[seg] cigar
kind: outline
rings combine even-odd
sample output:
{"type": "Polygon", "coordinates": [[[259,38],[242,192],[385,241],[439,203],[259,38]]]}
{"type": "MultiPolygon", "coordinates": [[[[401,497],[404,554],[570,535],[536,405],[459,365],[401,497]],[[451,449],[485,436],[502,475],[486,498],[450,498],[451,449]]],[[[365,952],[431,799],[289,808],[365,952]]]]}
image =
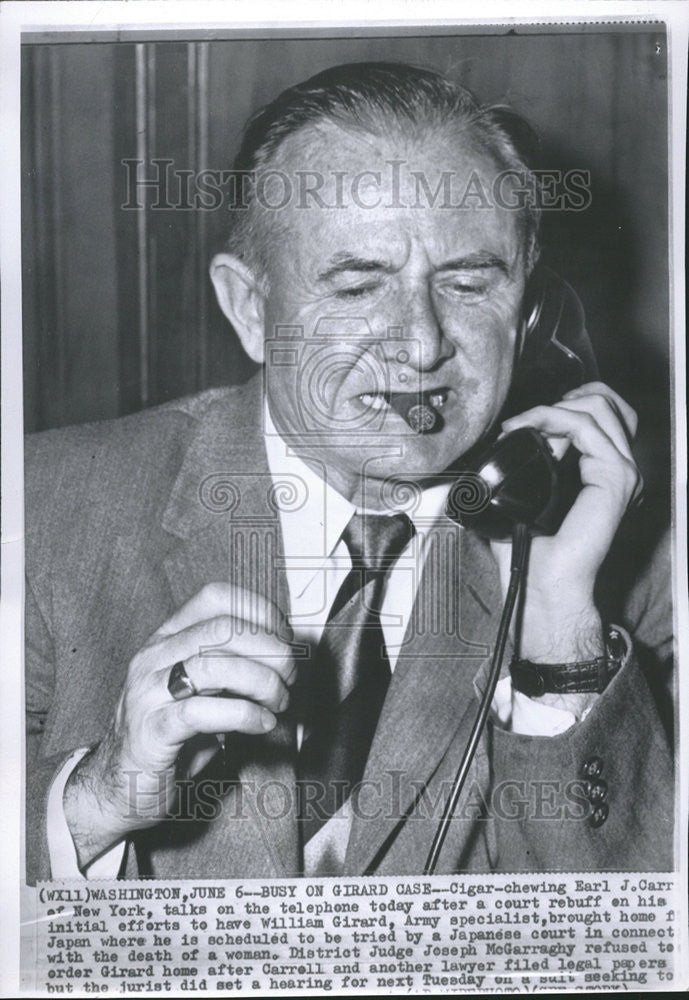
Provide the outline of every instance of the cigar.
{"type": "Polygon", "coordinates": [[[437,390],[411,393],[391,393],[386,395],[386,399],[391,408],[395,410],[416,434],[426,434],[440,428],[442,421],[438,410],[445,403],[445,395],[437,390]]]}

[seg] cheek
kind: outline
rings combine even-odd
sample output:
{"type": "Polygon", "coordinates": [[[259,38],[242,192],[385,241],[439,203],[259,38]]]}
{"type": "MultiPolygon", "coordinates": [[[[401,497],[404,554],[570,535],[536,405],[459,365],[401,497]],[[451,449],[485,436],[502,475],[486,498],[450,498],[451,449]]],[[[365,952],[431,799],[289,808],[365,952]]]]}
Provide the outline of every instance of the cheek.
{"type": "Polygon", "coordinates": [[[517,328],[518,318],[515,311],[493,309],[477,311],[454,320],[447,328],[447,335],[455,347],[459,358],[468,377],[475,376],[490,383],[499,383],[510,378],[514,360],[517,337],[517,328]]]}
{"type": "Polygon", "coordinates": [[[323,342],[316,343],[296,337],[275,341],[266,352],[266,384],[271,410],[282,426],[298,433],[302,431],[314,432],[332,427],[334,420],[345,420],[342,431],[351,429],[346,421],[350,415],[342,410],[340,399],[342,385],[358,370],[366,370],[357,350],[323,342]]]}
{"type": "Polygon", "coordinates": [[[459,392],[462,405],[459,417],[475,426],[492,424],[498,416],[508,393],[513,371],[517,336],[518,310],[493,308],[472,311],[466,310],[462,317],[455,316],[455,321],[447,331],[447,335],[454,345],[456,352],[455,361],[459,378],[459,392]]]}
{"type": "Polygon", "coordinates": [[[313,327],[313,321],[285,295],[274,295],[270,297],[265,317],[265,354],[264,383],[273,416],[280,428],[298,433],[305,421],[305,410],[309,409],[308,396],[303,400],[305,383],[308,379],[308,359],[313,352],[308,342],[309,334],[313,327]]]}
{"type": "Polygon", "coordinates": [[[265,373],[265,387],[272,417],[277,426],[278,430],[293,431],[295,427],[296,387],[295,371],[290,368],[267,367],[265,373]]]}

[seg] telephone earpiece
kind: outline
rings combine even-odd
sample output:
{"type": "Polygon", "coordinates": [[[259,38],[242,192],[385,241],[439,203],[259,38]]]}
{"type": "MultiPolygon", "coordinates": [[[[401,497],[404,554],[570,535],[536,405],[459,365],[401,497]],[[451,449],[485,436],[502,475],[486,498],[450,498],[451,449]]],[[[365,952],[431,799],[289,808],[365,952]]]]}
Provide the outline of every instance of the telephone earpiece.
{"type": "Polygon", "coordinates": [[[586,330],[584,310],[578,295],[566,281],[545,266],[538,265],[527,282],[522,309],[522,328],[520,338],[520,349],[510,390],[501,418],[522,412],[538,404],[551,405],[563,397],[565,393],[584,383],[598,378],[598,370],[592,347],[586,330]]]}
{"type": "MultiPolygon", "coordinates": [[[[556,460],[545,438],[533,428],[522,428],[501,438],[477,455],[475,448],[459,465],[460,475],[448,495],[447,513],[453,520],[489,538],[500,539],[511,536],[515,524],[525,524],[531,534],[552,535],[558,530],[581,488],[578,467],[579,453],[571,446],[560,461],[556,460]],[[469,489],[468,477],[473,477],[475,490],[469,489]]],[[[540,404],[553,405],[567,392],[599,375],[586,329],[583,308],[578,297],[569,284],[545,267],[539,266],[531,277],[525,294],[518,362],[501,420],[540,404]]]]}

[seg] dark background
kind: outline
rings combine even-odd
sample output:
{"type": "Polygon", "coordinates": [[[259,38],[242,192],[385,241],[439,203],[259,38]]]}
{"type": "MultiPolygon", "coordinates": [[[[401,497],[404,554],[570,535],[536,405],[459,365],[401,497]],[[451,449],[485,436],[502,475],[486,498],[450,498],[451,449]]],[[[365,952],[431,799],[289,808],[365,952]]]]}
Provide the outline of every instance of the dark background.
{"type": "Polygon", "coordinates": [[[230,167],[245,117],[284,88],[338,62],[387,59],[408,61],[442,70],[488,102],[507,102],[529,118],[543,135],[543,166],[591,170],[593,203],[586,211],[546,214],[542,259],[574,284],[583,302],[602,376],[639,410],[641,423],[637,452],[648,487],[642,523],[667,519],[670,469],[670,383],[668,326],[667,113],[666,46],[664,31],[623,29],[618,25],[609,31],[451,35],[237,38],[231,40],[61,43],[44,40],[23,45],[22,101],[25,426],[27,431],[116,416],[210,386],[243,381],[253,370],[214,300],[206,267],[227,229],[227,205],[215,211],[151,210],[125,211],[125,158],[170,158],[176,170],[230,167]]]}

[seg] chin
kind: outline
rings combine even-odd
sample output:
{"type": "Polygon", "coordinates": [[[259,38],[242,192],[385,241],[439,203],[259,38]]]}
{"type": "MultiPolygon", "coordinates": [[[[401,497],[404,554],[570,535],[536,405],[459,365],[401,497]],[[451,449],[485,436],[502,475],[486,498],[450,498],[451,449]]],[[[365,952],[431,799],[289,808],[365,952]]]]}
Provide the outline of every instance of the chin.
{"type": "Polygon", "coordinates": [[[399,457],[383,456],[379,459],[373,458],[362,464],[362,472],[365,467],[366,475],[381,479],[391,478],[418,481],[438,475],[454,462],[463,451],[461,441],[458,449],[454,442],[442,439],[446,435],[416,435],[412,438],[402,442],[404,451],[399,457]]]}

